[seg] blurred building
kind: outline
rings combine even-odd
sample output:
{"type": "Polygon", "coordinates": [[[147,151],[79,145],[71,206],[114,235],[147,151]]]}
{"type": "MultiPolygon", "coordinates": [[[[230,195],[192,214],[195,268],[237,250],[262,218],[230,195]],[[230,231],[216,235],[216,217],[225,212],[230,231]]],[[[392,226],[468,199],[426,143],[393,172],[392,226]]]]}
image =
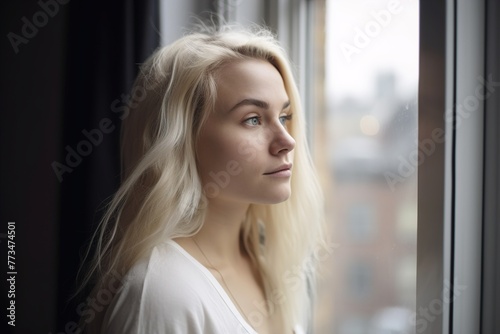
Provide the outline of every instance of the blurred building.
{"type": "Polygon", "coordinates": [[[417,147],[417,112],[415,100],[406,100],[395,94],[396,76],[392,73],[381,73],[374,80],[373,97],[363,100],[346,98],[330,107],[327,125],[328,130],[330,178],[332,183],[327,202],[332,239],[341,244],[325,268],[327,277],[322,283],[320,299],[332,312],[328,315],[318,312],[323,324],[317,326],[317,333],[356,334],[411,333],[410,315],[415,310],[416,280],[416,173],[409,173],[391,185],[386,175],[398,175],[399,166],[417,147]]]}

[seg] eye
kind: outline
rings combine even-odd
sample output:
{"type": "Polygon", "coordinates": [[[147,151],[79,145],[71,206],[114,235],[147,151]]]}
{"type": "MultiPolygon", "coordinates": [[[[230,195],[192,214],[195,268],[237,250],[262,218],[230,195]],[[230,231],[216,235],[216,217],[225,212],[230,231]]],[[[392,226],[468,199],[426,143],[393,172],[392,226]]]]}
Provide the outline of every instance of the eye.
{"type": "Polygon", "coordinates": [[[248,125],[255,126],[260,124],[260,117],[256,116],[252,117],[251,117],[245,120],[244,123],[248,125]]]}
{"type": "Polygon", "coordinates": [[[282,125],[286,125],[287,121],[290,121],[292,118],[292,114],[288,114],[290,115],[284,115],[279,117],[280,122],[282,125]]]}

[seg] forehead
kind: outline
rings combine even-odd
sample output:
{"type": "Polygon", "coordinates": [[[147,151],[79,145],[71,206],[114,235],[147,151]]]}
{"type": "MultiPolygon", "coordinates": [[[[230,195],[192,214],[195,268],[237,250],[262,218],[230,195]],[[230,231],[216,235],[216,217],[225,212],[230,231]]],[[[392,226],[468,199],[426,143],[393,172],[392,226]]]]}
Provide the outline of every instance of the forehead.
{"type": "Polygon", "coordinates": [[[281,74],[272,64],[264,60],[251,59],[228,63],[220,68],[215,79],[217,86],[217,92],[216,109],[221,110],[228,110],[240,101],[244,99],[256,99],[267,102],[271,107],[278,106],[282,106],[284,102],[288,101],[288,97],[281,74]]]}

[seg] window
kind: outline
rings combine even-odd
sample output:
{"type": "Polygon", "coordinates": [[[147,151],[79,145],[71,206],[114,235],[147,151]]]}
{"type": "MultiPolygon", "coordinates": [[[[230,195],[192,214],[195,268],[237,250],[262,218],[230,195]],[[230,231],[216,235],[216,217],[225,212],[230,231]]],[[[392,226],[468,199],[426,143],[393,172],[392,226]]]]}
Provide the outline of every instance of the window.
{"type": "Polygon", "coordinates": [[[330,259],[321,264],[325,278],[321,281],[317,304],[316,333],[360,334],[369,333],[412,333],[411,315],[416,311],[417,222],[418,118],[417,114],[419,1],[316,0],[316,56],[311,59],[316,71],[315,89],[324,91],[324,103],[315,101],[317,106],[313,113],[314,139],[312,143],[316,164],[320,172],[327,200],[327,222],[332,240],[339,245],[330,259]]]}
{"type": "Polygon", "coordinates": [[[369,202],[357,202],[353,201],[347,209],[348,216],[346,220],[349,233],[349,238],[353,240],[362,241],[360,242],[373,240],[375,237],[378,222],[376,218],[375,207],[376,206],[369,202]]]}

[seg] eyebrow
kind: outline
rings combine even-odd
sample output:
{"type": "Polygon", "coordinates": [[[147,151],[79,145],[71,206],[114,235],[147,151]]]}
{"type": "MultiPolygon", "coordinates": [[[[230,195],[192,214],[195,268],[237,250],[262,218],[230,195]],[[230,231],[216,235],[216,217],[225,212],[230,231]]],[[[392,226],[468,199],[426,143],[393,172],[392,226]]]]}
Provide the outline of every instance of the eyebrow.
{"type": "MultiPolygon", "coordinates": [[[[255,106],[262,109],[269,109],[269,104],[266,102],[261,100],[250,98],[246,99],[244,99],[232,107],[229,111],[230,112],[242,106],[246,105],[250,105],[255,106]]],[[[283,104],[282,110],[283,109],[287,109],[290,105],[290,99],[283,104]]]]}

